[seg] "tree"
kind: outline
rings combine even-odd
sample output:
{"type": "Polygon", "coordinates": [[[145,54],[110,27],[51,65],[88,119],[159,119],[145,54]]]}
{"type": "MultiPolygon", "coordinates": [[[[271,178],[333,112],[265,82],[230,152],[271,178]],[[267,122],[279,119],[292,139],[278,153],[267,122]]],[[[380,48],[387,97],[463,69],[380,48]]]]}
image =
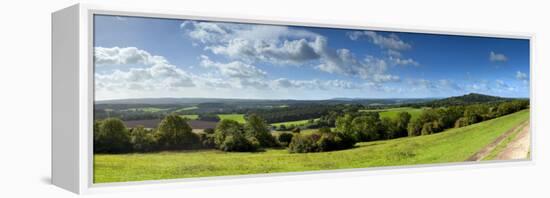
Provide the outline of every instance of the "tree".
{"type": "Polygon", "coordinates": [[[132,129],[130,133],[130,142],[132,145],[133,150],[139,152],[149,152],[155,150],[155,147],[156,141],[152,130],[145,129],[143,126],[136,126],[138,127],[132,129]]]}
{"type": "Polygon", "coordinates": [[[281,133],[280,135],[279,133],[278,140],[283,146],[287,146],[291,141],[294,135],[291,133],[281,133]]]}
{"type": "Polygon", "coordinates": [[[412,120],[414,121],[409,122],[408,127],[408,136],[412,137],[413,136],[417,136],[421,135],[421,131],[423,126],[423,123],[418,119],[412,120]]]}
{"type": "Polygon", "coordinates": [[[120,153],[127,152],[131,151],[130,139],[127,128],[121,120],[117,118],[109,118],[97,123],[93,125],[99,129],[95,130],[94,128],[94,152],[101,153],[120,153]]]}
{"type": "Polygon", "coordinates": [[[424,123],[424,124],[421,131],[421,135],[429,135],[433,133],[433,124],[431,123],[424,123]]]}
{"type": "Polygon", "coordinates": [[[411,117],[410,113],[404,111],[399,113],[395,123],[396,127],[396,130],[394,134],[393,133],[393,138],[404,137],[405,137],[408,135],[407,130],[408,125],[410,121],[411,117]]]}
{"type": "Polygon", "coordinates": [[[216,127],[214,137],[214,141],[218,149],[225,151],[234,151],[239,152],[250,151],[254,151],[258,149],[260,145],[259,141],[253,136],[247,137],[244,131],[243,126],[236,121],[232,120],[221,120],[216,127]]]}
{"type": "Polygon", "coordinates": [[[168,150],[175,149],[187,149],[192,148],[199,145],[198,136],[194,133],[193,133],[191,128],[188,124],[185,119],[177,115],[167,115],[161,122],[157,130],[158,142],[161,147],[168,150]]]}
{"type": "Polygon", "coordinates": [[[215,134],[215,144],[217,145],[221,145],[225,140],[227,136],[240,135],[244,135],[241,133],[244,133],[242,127],[237,121],[224,119],[216,125],[215,134]]]}
{"type": "Polygon", "coordinates": [[[209,134],[214,134],[215,132],[216,131],[212,128],[206,128],[205,130],[204,128],[204,133],[209,134]]]}
{"type": "Polygon", "coordinates": [[[352,124],[351,122],[352,127],[352,131],[355,133],[355,137],[360,141],[371,141],[380,139],[382,134],[381,121],[378,113],[374,113],[370,114],[359,116],[353,119],[352,124]]]}
{"type": "Polygon", "coordinates": [[[381,119],[381,124],[384,132],[385,132],[383,136],[384,136],[383,139],[391,139],[396,138],[399,131],[398,127],[397,122],[388,117],[385,117],[381,119]]]}
{"type": "Polygon", "coordinates": [[[344,114],[346,115],[336,118],[335,124],[336,128],[336,131],[343,133],[349,134],[353,134],[352,122],[354,118],[353,116],[349,114],[344,114]]]}
{"type": "Polygon", "coordinates": [[[245,132],[248,138],[249,137],[253,137],[257,139],[261,147],[271,147],[276,145],[276,142],[274,137],[272,136],[267,124],[266,123],[261,117],[256,115],[257,114],[252,114],[248,116],[248,119],[245,125],[245,132]]]}

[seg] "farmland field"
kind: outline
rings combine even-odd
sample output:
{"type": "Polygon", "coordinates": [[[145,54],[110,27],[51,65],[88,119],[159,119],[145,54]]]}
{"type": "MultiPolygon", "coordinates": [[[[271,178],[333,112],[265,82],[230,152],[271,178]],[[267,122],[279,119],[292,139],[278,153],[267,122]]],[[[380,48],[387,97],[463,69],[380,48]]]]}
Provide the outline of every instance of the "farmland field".
{"type": "Polygon", "coordinates": [[[232,120],[236,121],[240,123],[245,123],[244,114],[218,114],[218,116],[219,116],[221,120],[227,119],[228,120],[232,120]]]}
{"type": "Polygon", "coordinates": [[[423,109],[421,108],[401,107],[397,108],[382,109],[368,110],[359,110],[362,112],[379,112],[381,118],[387,117],[391,118],[395,118],[401,112],[409,112],[407,113],[411,114],[411,119],[413,120],[415,119],[422,113],[423,109]]]}
{"type": "Polygon", "coordinates": [[[178,152],[164,152],[144,154],[94,154],[94,182],[98,183],[148,180],[231,175],[321,170],[349,168],[357,168],[387,166],[458,162],[463,161],[508,130],[529,119],[529,110],[524,110],[509,115],[464,127],[451,129],[432,135],[401,138],[390,140],[358,143],[356,148],[339,151],[317,153],[291,154],[286,150],[280,149],[268,149],[264,152],[227,153],[215,150],[184,151],[178,152]]]}
{"type": "MultiPolygon", "coordinates": [[[[307,124],[309,121],[309,119],[307,119],[303,120],[292,121],[284,122],[274,123],[270,124],[270,125],[278,127],[281,125],[284,125],[288,127],[289,126],[293,125],[298,126],[307,124]]],[[[319,119],[314,119],[317,120],[319,119]]]]}
{"type": "Polygon", "coordinates": [[[191,120],[195,120],[198,119],[198,115],[180,115],[180,117],[186,118],[191,120]]]}

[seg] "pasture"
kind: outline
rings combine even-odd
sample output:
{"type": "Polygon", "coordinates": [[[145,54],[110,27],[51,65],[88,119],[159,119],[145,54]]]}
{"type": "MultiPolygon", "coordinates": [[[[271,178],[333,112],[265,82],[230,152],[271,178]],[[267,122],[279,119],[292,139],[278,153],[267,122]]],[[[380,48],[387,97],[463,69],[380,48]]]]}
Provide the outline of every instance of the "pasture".
{"type": "MultiPolygon", "coordinates": [[[[280,127],[281,125],[290,126],[294,125],[295,126],[299,126],[307,124],[309,121],[309,119],[307,119],[303,120],[291,121],[285,122],[273,123],[269,125],[271,125],[276,127],[280,127]]],[[[317,120],[319,119],[315,119],[313,120],[317,120]]]]}
{"type": "Polygon", "coordinates": [[[413,120],[417,118],[422,112],[425,109],[421,108],[401,107],[397,108],[382,109],[364,110],[360,110],[360,112],[379,112],[381,118],[387,117],[392,118],[392,119],[397,117],[400,112],[408,112],[411,116],[411,120],[413,120]]]}
{"type": "Polygon", "coordinates": [[[232,120],[236,121],[240,123],[244,123],[246,122],[244,116],[244,114],[218,114],[218,116],[219,116],[221,120],[227,119],[228,120],[232,120]]]}
{"type": "MultiPolygon", "coordinates": [[[[230,153],[214,150],[207,150],[151,153],[137,154],[94,154],[94,183],[119,182],[183,178],[268,173],[306,171],[373,167],[459,162],[463,161],[508,130],[529,119],[529,110],[522,111],[490,120],[460,128],[453,128],[437,134],[361,143],[356,144],[356,148],[345,150],[329,152],[292,154],[283,149],[268,149],[264,152],[254,152],[230,153]]],[[[244,121],[243,115],[226,114],[224,119],[236,119],[244,121]]]]}

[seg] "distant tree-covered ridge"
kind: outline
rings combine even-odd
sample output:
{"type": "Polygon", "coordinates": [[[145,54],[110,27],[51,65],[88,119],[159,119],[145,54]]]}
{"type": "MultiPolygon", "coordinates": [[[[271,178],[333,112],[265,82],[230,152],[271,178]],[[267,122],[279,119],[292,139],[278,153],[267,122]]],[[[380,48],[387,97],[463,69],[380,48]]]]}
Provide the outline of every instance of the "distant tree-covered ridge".
{"type": "Polygon", "coordinates": [[[492,103],[496,102],[509,101],[514,99],[512,98],[507,98],[495,96],[481,94],[475,93],[466,94],[466,95],[450,97],[432,101],[424,103],[411,104],[410,106],[417,106],[438,107],[449,106],[464,105],[484,103],[492,103]]]}

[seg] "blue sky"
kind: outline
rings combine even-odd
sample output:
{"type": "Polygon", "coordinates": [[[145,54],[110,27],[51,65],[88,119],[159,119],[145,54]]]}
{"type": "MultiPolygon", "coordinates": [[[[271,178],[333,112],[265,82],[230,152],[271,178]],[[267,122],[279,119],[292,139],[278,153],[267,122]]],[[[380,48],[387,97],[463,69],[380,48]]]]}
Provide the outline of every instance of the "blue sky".
{"type": "Polygon", "coordinates": [[[529,40],[377,31],[266,25],[133,17],[105,16],[95,16],[94,41],[96,99],[176,97],[281,99],[323,99],[339,97],[362,98],[412,98],[457,96],[473,92],[508,97],[529,97],[529,40]]]}

